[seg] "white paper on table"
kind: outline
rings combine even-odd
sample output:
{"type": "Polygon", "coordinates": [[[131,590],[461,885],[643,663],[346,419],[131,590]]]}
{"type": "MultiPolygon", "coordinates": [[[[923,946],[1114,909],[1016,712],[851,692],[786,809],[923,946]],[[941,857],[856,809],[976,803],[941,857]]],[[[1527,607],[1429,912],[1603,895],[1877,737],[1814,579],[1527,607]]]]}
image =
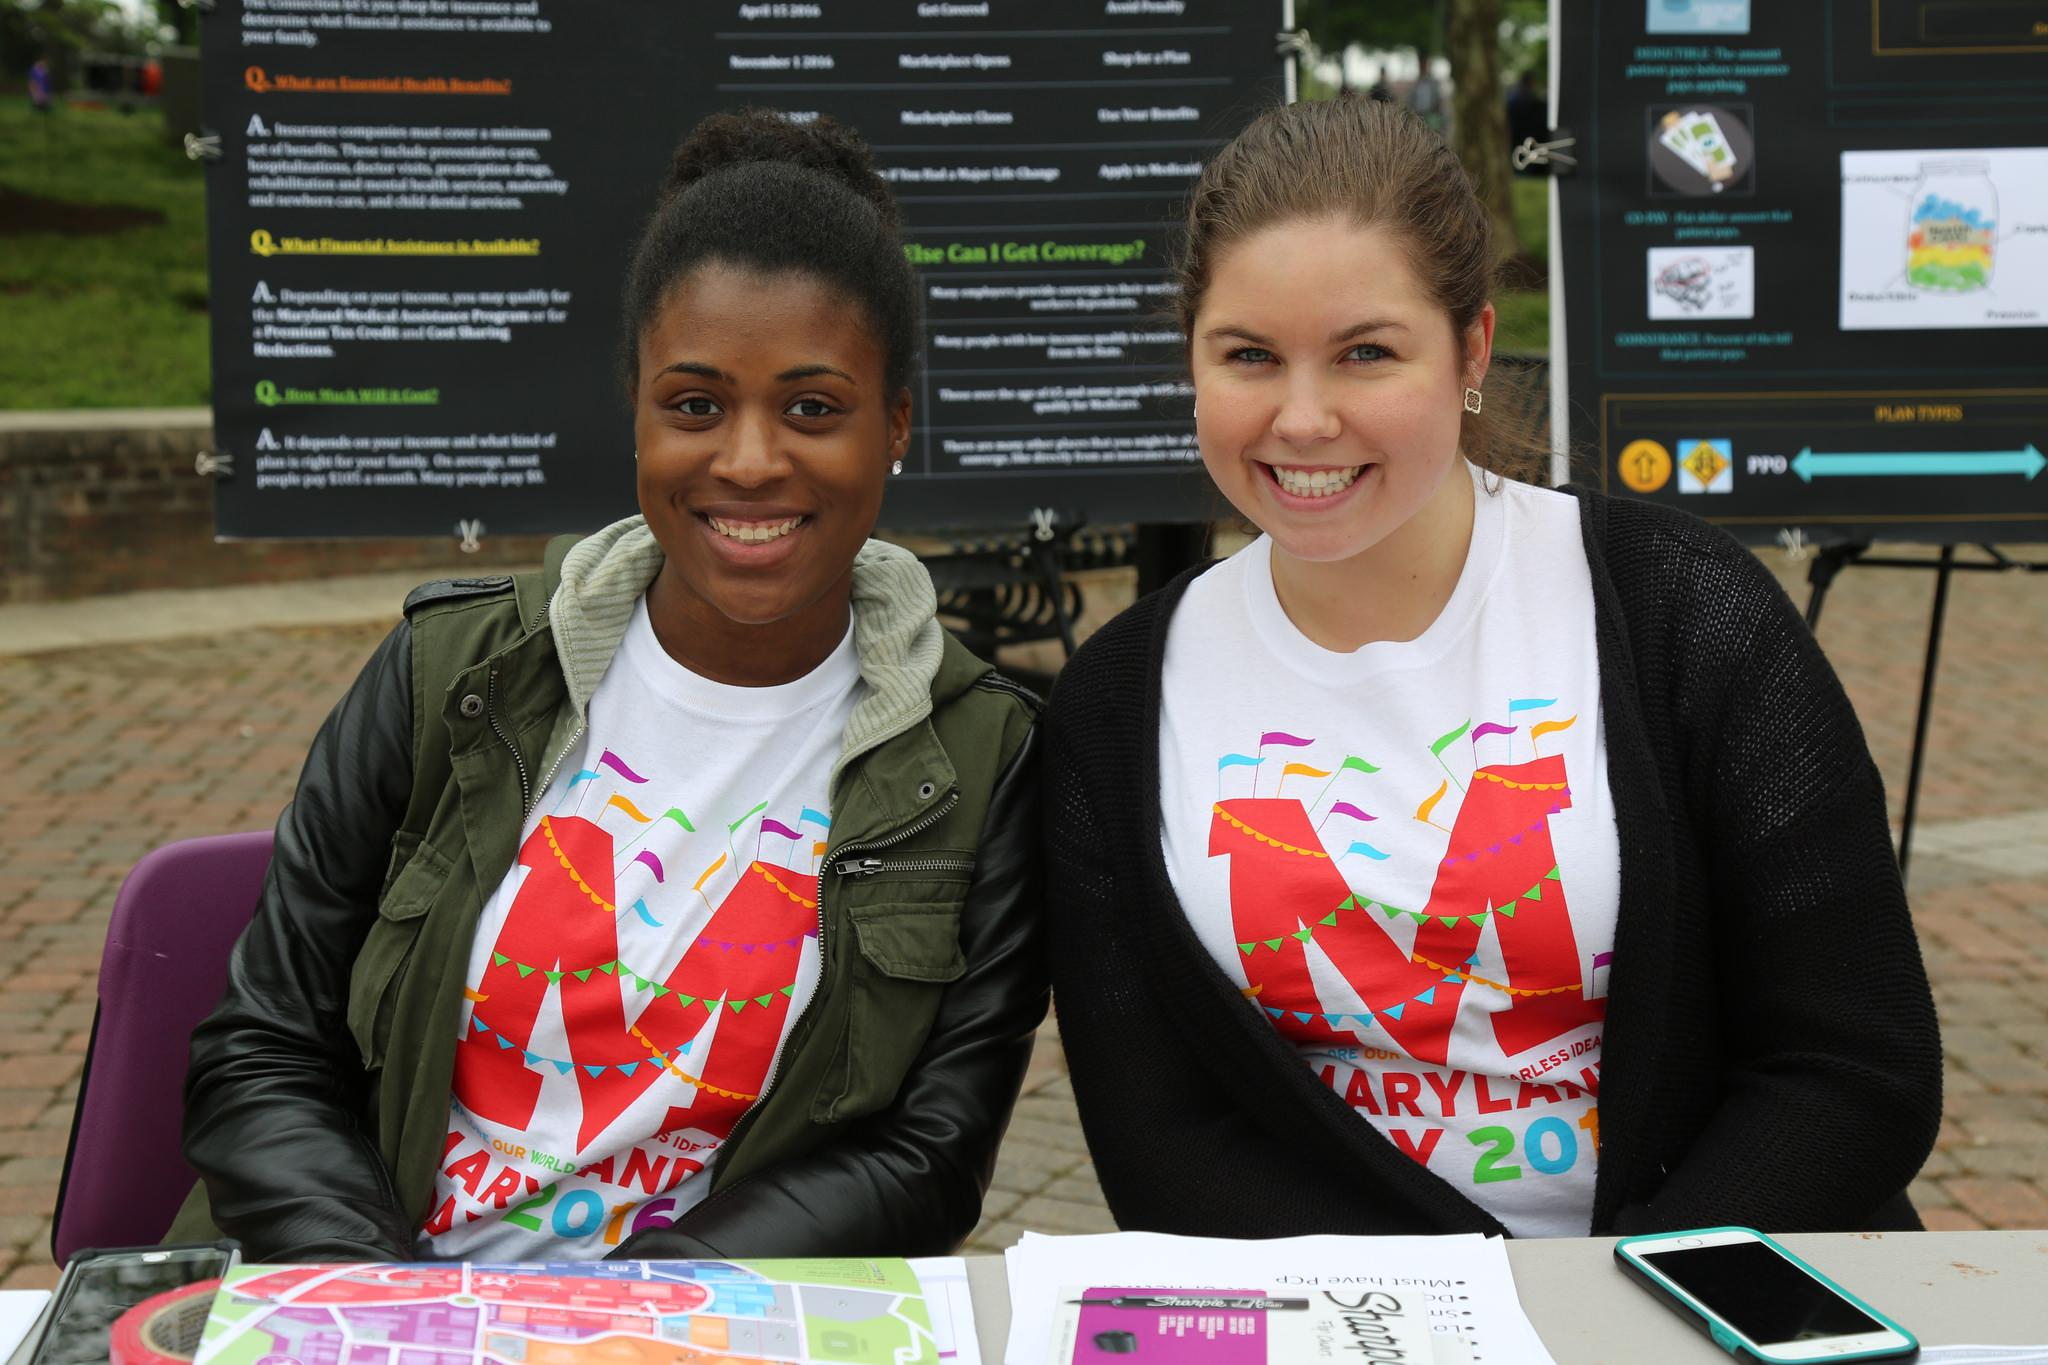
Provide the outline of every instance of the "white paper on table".
{"type": "Polygon", "coordinates": [[[1341,1292],[1362,1288],[1423,1287],[1430,1295],[1437,1365],[1463,1365],[1477,1342],[1488,1365],[1556,1365],[1520,1307],[1503,1241],[1474,1234],[1436,1237],[1358,1237],[1320,1236],[1266,1240],[1208,1239],[1144,1233],[1054,1237],[1027,1232],[1005,1254],[1012,1314],[1004,1365],[1041,1365],[1048,1359],[1061,1287],[1081,1283],[1197,1288],[1244,1285],[1269,1286],[1275,1291],[1341,1292]]]}
{"type": "Polygon", "coordinates": [[[910,1258],[907,1263],[918,1278],[932,1322],[938,1351],[941,1359],[954,1365],[982,1365],[965,1262],[961,1257],[910,1258]]]}
{"type": "Polygon", "coordinates": [[[2048,1365],[2048,1344],[2040,1345],[1973,1345],[1923,1346],[1917,1360],[1919,1365],[2048,1365]]]}
{"type": "Polygon", "coordinates": [[[19,1347],[51,1298],[50,1290],[21,1290],[17,1291],[0,1291],[0,1361],[4,1359],[19,1347]]]}

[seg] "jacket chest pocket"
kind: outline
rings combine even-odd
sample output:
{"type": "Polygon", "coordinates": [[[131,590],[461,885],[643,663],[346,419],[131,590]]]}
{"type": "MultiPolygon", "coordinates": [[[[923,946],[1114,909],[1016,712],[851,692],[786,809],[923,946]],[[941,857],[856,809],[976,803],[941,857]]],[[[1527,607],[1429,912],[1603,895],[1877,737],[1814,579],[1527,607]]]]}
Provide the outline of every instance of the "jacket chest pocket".
{"type": "Polygon", "coordinates": [[[893,1101],[927,1040],[947,985],[961,977],[967,965],[960,945],[960,921],[972,874],[969,870],[908,878],[846,878],[838,887],[852,941],[843,980],[847,996],[847,1025],[832,1070],[836,1083],[820,1088],[813,1117],[828,1123],[878,1111],[893,1101]]]}
{"type": "Polygon", "coordinates": [[[393,847],[394,873],[378,905],[377,916],[357,956],[351,974],[347,1019],[367,1070],[380,1069],[386,1057],[396,1006],[425,918],[451,871],[452,863],[436,849],[409,835],[402,835],[393,847]]]}

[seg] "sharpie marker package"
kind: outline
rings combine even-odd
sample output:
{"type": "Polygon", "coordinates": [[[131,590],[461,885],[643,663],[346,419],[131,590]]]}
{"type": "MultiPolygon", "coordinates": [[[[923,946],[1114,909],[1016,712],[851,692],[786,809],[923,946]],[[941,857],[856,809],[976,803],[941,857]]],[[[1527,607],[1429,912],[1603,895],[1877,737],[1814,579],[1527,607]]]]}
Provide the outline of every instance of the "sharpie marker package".
{"type": "Polygon", "coordinates": [[[1372,1361],[1426,1365],[1434,1359],[1425,1297],[1421,1289],[1308,1291],[1204,1287],[1098,1286],[1062,1290],[1049,1365],[1096,1365],[1100,1362],[1171,1362],[1175,1365],[1276,1365],[1307,1360],[1353,1358],[1351,1353],[1369,1347],[1372,1361]]]}

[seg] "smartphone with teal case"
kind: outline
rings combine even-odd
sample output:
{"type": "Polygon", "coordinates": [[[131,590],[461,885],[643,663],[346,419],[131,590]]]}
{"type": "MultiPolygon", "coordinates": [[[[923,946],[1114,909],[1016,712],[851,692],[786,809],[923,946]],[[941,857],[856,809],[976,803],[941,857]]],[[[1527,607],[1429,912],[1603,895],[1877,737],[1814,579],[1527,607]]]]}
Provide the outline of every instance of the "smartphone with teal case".
{"type": "Polygon", "coordinates": [[[1838,1285],[1765,1234],[1750,1228],[1723,1227],[1622,1238],[1613,1249],[1618,1265],[1732,1354],[1772,1365],[1799,1365],[1819,1361],[1901,1361],[1916,1358],[1920,1345],[1908,1331],[1838,1285]]]}

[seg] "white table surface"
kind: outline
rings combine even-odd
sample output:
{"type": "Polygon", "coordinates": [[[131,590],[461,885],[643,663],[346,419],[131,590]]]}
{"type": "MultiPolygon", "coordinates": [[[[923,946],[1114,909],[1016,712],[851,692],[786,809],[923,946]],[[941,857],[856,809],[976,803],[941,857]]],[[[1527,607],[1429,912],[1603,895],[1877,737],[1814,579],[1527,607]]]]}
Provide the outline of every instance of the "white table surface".
{"type": "MultiPolygon", "coordinates": [[[[1779,1241],[1913,1332],[1925,1347],[1955,1344],[2048,1344],[2048,1230],[2036,1231],[1785,1235],[1779,1241]]],[[[1613,1239],[1509,1240],[1507,1248],[1523,1309],[1559,1365],[1728,1365],[1730,1358],[1616,1268],[1612,1256],[1613,1239]]],[[[1004,1263],[1000,1257],[970,1257],[967,1265],[984,1365],[1002,1365],[1010,1318],[1004,1263]]]]}

